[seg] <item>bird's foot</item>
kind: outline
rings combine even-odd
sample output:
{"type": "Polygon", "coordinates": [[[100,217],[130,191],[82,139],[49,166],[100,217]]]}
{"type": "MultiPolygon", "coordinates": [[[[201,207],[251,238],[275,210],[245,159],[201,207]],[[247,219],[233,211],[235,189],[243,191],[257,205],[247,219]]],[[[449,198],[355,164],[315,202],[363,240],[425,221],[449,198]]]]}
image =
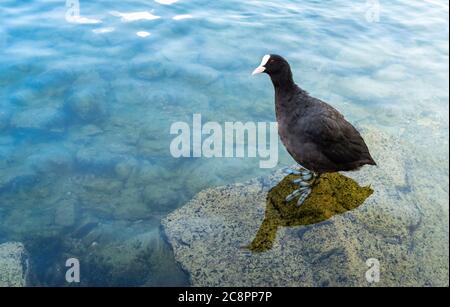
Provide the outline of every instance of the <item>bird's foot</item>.
{"type": "Polygon", "coordinates": [[[293,183],[298,185],[300,187],[294,191],[286,197],[286,202],[289,202],[297,197],[299,197],[297,202],[297,206],[301,206],[309,196],[312,190],[312,187],[315,183],[316,179],[318,176],[312,172],[304,168],[299,169],[301,170],[296,170],[290,169],[287,171],[291,174],[299,175],[301,177],[292,181],[293,183]]]}
{"type": "Polygon", "coordinates": [[[299,198],[296,205],[300,207],[309,196],[310,195],[312,190],[311,187],[303,187],[296,190],[290,194],[286,197],[286,202],[289,202],[299,196],[299,198]]]}

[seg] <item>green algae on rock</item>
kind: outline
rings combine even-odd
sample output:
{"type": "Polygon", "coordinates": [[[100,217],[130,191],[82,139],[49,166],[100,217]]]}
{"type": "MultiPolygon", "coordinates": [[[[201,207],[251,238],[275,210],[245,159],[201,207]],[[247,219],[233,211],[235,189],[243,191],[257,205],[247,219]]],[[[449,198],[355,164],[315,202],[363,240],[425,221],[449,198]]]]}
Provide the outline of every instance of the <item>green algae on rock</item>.
{"type": "Polygon", "coordinates": [[[361,187],[352,179],[344,176],[338,173],[330,173],[322,176],[314,187],[310,196],[301,207],[296,206],[296,201],[295,199],[286,204],[285,200],[286,196],[293,192],[298,187],[291,182],[297,177],[293,175],[286,176],[280,183],[270,190],[267,196],[265,217],[261,225],[255,238],[249,246],[252,251],[264,251],[272,247],[278,227],[283,226],[297,226],[315,224],[326,220],[337,214],[341,214],[359,207],[374,191],[369,187],[361,187]]]}

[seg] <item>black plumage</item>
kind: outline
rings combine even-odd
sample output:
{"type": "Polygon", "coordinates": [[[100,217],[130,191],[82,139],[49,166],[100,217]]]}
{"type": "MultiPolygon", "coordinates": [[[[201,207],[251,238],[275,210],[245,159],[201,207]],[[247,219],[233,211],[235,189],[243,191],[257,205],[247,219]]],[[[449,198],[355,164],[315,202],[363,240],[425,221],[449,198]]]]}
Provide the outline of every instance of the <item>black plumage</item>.
{"type": "Polygon", "coordinates": [[[364,165],[377,165],[369,153],[368,148],[360,134],[344,117],[341,113],[328,104],[316,98],[312,97],[305,91],[295,84],[289,64],[285,59],[277,55],[271,55],[262,62],[259,70],[254,72],[264,72],[270,75],[275,91],[275,99],[276,115],[280,137],[288,152],[300,165],[317,174],[329,172],[356,170],[364,165]]]}

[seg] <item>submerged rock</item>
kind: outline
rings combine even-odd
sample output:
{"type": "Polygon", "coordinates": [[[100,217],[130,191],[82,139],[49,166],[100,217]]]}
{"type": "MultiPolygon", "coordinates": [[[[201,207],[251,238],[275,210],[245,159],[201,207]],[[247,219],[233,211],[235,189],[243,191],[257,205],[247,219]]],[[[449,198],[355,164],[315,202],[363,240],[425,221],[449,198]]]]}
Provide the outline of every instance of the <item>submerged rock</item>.
{"type": "Polygon", "coordinates": [[[153,61],[155,62],[141,63],[133,63],[129,72],[131,76],[137,79],[148,81],[160,80],[166,78],[172,78],[179,69],[179,68],[173,65],[167,64],[170,62],[164,61],[164,65],[161,65],[161,61],[153,61]]]}
{"type": "Polygon", "coordinates": [[[93,146],[86,146],[78,150],[76,154],[76,162],[79,167],[87,169],[92,172],[114,172],[117,164],[122,161],[126,158],[123,154],[119,153],[115,153],[110,150],[110,148],[105,148],[106,145],[102,146],[104,144],[97,144],[93,146]]]}
{"type": "Polygon", "coordinates": [[[0,133],[3,129],[4,130],[9,126],[10,116],[10,112],[4,109],[2,110],[0,110],[0,133]]]}
{"type": "MultiPolygon", "coordinates": [[[[89,219],[81,222],[79,228],[75,228],[70,238],[65,238],[69,245],[64,246],[62,258],[66,259],[78,254],[81,264],[81,286],[100,286],[153,286],[157,285],[176,286],[186,285],[186,278],[184,273],[174,265],[174,261],[169,246],[160,237],[159,220],[151,218],[134,222],[120,220],[100,223],[89,219]]],[[[53,273],[58,279],[63,278],[58,271],[55,263],[51,263],[53,273]]]]}
{"type": "Polygon", "coordinates": [[[59,226],[66,227],[70,227],[74,225],[77,217],[77,201],[73,199],[62,199],[57,202],[58,206],[55,211],[55,224],[59,226]]]}
{"type": "Polygon", "coordinates": [[[10,124],[12,128],[21,129],[51,130],[52,131],[64,129],[65,121],[65,115],[60,109],[52,107],[44,107],[40,108],[27,109],[17,113],[12,117],[10,124]]]}
{"type": "Polygon", "coordinates": [[[74,92],[66,101],[66,108],[78,118],[82,121],[87,122],[92,122],[101,121],[107,112],[107,107],[106,102],[105,93],[95,88],[87,88],[80,91],[74,92]]]}
{"type": "Polygon", "coordinates": [[[73,159],[72,155],[69,151],[62,147],[54,146],[44,146],[38,153],[34,154],[27,158],[27,161],[33,170],[40,174],[60,174],[69,171],[71,168],[73,163],[73,159]]]}
{"type": "Polygon", "coordinates": [[[110,88],[107,82],[103,80],[97,72],[90,71],[80,75],[74,83],[71,93],[65,101],[65,107],[68,112],[72,114],[74,118],[86,123],[101,122],[108,113],[108,106],[111,102],[110,88]]]}
{"type": "MultiPolygon", "coordinates": [[[[448,246],[448,206],[445,199],[449,196],[440,189],[432,173],[426,171],[438,166],[426,156],[418,156],[412,145],[373,130],[361,129],[378,165],[377,167],[366,167],[357,172],[342,174],[328,174],[322,177],[311,196],[301,208],[295,207],[295,201],[285,204],[283,198],[295,188],[291,183],[292,176],[285,177],[279,172],[241,184],[206,189],[197,194],[188,204],[172,213],[162,221],[168,240],[173,247],[176,259],[189,274],[193,286],[421,286],[425,285],[442,286],[448,285],[448,248],[442,248],[448,246]],[[366,273],[369,268],[365,261],[375,257],[380,263],[380,282],[371,284],[366,278],[366,273]],[[428,190],[426,194],[421,191],[426,181],[428,190]],[[436,187],[430,194],[434,182],[436,187]]],[[[440,167],[445,167],[444,160],[440,167]]]]}
{"type": "Polygon", "coordinates": [[[27,286],[29,269],[29,266],[27,253],[22,243],[12,242],[0,244],[0,287],[22,287],[27,286]]]}
{"type": "Polygon", "coordinates": [[[34,171],[27,166],[22,166],[18,167],[12,167],[4,169],[0,172],[0,193],[6,191],[13,192],[20,188],[33,186],[38,181],[38,177],[35,171],[34,171]]]}

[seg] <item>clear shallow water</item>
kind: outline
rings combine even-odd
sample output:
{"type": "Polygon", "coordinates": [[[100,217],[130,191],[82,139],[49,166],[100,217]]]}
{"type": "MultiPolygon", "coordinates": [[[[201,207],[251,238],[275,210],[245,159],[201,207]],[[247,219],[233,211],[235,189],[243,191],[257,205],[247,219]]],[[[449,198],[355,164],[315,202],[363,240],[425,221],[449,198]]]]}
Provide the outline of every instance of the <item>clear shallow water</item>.
{"type": "MultiPolygon", "coordinates": [[[[365,1],[178,1],[170,5],[149,1],[80,1],[81,17],[72,22],[67,22],[65,1],[1,1],[0,10],[0,242],[15,240],[25,242],[33,258],[34,268],[33,284],[64,285],[63,269],[65,258],[76,256],[83,262],[83,285],[182,285],[188,283],[187,277],[178,267],[160,232],[159,220],[184,203],[203,188],[241,181],[269,172],[258,168],[258,159],[174,159],[170,154],[170,125],[177,121],[191,122],[193,113],[201,113],[204,121],[274,121],[273,91],[267,77],[250,78],[250,73],[265,53],[278,53],[290,60],[297,83],[314,95],[332,103],[354,123],[362,123],[411,143],[419,153],[444,162],[444,167],[429,170],[442,182],[438,189],[448,198],[448,4],[442,1],[381,1],[380,22],[370,22],[366,16],[368,8],[365,1]]],[[[279,167],[293,163],[281,145],[279,167]]],[[[435,205],[443,207],[448,221],[448,200],[443,199],[435,205]]]]}

